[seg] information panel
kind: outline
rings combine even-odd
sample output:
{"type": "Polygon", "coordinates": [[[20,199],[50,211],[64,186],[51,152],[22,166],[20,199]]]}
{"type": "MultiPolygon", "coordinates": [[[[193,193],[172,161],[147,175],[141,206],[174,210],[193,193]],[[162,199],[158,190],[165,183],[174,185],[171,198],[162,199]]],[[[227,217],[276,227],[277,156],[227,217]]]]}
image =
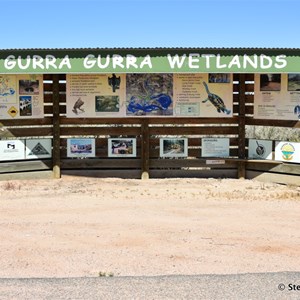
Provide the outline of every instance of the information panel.
{"type": "Polygon", "coordinates": [[[109,75],[103,74],[79,74],[75,75],[67,75],[67,117],[99,117],[103,116],[108,117],[120,117],[125,115],[125,75],[117,75],[113,74],[109,75]]]}
{"type": "Polygon", "coordinates": [[[202,157],[228,157],[229,155],[229,138],[202,138],[202,157]]]}
{"type": "Polygon", "coordinates": [[[0,143],[0,161],[18,160],[22,160],[25,159],[25,140],[1,140],[0,143]]]}
{"type": "Polygon", "coordinates": [[[275,147],[275,160],[296,163],[300,163],[300,143],[289,142],[283,141],[277,141],[275,147]]]}
{"type": "Polygon", "coordinates": [[[265,140],[249,139],[248,158],[253,159],[261,159],[272,160],[272,141],[270,140],[265,140]]]}
{"type": "Polygon", "coordinates": [[[232,117],[233,101],[233,91],[232,74],[219,73],[205,74],[160,74],[162,73],[152,74],[146,73],[143,74],[67,74],[67,117],[179,117],[232,117]]]}
{"type": "Polygon", "coordinates": [[[0,119],[12,119],[35,118],[44,118],[43,93],[43,75],[0,75],[0,119]]]}
{"type": "Polygon", "coordinates": [[[255,74],[254,111],[254,118],[261,119],[295,120],[300,120],[300,74],[255,74]]]}

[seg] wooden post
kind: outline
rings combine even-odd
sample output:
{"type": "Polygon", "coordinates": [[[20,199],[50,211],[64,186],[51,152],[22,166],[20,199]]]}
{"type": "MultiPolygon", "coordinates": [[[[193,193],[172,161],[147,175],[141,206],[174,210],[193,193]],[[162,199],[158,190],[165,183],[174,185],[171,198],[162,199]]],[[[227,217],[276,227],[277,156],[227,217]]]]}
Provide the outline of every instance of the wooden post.
{"type": "MultiPolygon", "coordinates": [[[[245,74],[239,74],[239,110],[238,123],[239,127],[238,132],[238,158],[244,160],[246,157],[245,152],[246,154],[245,147],[246,146],[245,139],[245,88],[245,74]]],[[[238,164],[238,178],[240,179],[244,179],[245,177],[245,162],[241,160],[238,164]]]]}
{"type": "Polygon", "coordinates": [[[141,160],[142,162],[141,179],[149,179],[149,144],[150,146],[149,139],[149,121],[148,119],[144,119],[142,120],[141,135],[141,160]]]}
{"type": "Polygon", "coordinates": [[[56,74],[52,76],[53,80],[53,93],[52,97],[53,103],[53,177],[57,179],[61,178],[60,161],[60,131],[59,100],[59,76],[60,75],[56,74]]]}

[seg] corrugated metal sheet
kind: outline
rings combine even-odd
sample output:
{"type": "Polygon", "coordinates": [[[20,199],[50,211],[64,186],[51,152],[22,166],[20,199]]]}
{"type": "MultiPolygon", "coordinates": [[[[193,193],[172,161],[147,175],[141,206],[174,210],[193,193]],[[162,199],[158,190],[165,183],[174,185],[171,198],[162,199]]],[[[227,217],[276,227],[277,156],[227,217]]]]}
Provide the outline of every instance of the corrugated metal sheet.
{"type": "Polygon", "coordinates": [[[88,51],[86,50],[93,51],[104,51],[121,50],[125,51],[130,50],[137,50],[135,51],[144,50],[158,51],[163,50],[163,51],[170,50],[174,51],[178,50],[182,51],[183,50],[187,50],[210,51],[208,50],[215,51],[254,51],[252,50],[261,51],[300,51],[300,48],[265,48],[257,47],[253,48],[249,47],[238,47],[228,48],[222,47],[224,48],[214,47],[152,47],[154,48],[148,47],[141,47],[137,48],[125,47],[118,47],[110,48],[106,47],[102,48],[97,48],[22,48],[0,49],[0,51],[88,51]]]}

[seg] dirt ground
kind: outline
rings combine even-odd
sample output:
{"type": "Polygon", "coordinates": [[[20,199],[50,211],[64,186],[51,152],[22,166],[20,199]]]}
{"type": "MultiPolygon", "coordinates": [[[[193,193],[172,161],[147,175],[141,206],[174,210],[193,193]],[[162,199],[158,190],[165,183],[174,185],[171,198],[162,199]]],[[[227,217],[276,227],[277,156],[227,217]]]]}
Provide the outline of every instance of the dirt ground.
{"type": "Polygon", "coordinates": [[[225,274],[257,272],[300,271],[300,187],[270,184],[247,180],[215,179],[153,179],[147,180],[103,179],[66,176],[59,180],[17,181],[0,181],[0,278],[99,276],[99,272],[107,275],[112,272],[114,276],[137,275],[198,274],[225,274]]]}

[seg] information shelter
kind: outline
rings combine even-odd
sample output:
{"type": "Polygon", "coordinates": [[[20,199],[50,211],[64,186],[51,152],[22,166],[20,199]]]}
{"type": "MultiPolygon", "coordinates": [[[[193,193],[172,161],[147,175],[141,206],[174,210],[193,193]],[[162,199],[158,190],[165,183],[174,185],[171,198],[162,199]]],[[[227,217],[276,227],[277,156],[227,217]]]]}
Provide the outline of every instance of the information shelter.
{"type": "Polygon", "coordinates": [[[83,176],[139,178],[174,177],[260,178],[283,183],[296,184],[300,182],[300,141],[278,140],[258,140],[246,138],[245,129],[246,125],[276,126],[294,128],[300,128],[300,49],[200,48],[126,48],[98,49],[34,49],[0,50],[0,178],[60,177],[63,173],[83,176]]]}

